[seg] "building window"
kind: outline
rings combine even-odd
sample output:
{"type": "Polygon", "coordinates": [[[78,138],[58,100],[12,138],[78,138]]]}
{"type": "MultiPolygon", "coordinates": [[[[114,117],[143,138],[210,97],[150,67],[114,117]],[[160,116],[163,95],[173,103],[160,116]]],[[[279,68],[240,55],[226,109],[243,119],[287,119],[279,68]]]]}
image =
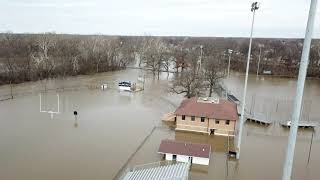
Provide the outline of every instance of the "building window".
{"type": "Polygon", "coordinates": [[[174,160],[174,162],[177,158],[177,155],[173,154],[175,155],[172,155],[172,160],[174,160]]]}
{"type": "Polygon", "coordinates": [[[219,124],[219,120],[216,120],[215,123],[218,124],[219,124]]]}
{"type": "Polygon", "coordinates": [[[191,116],[191,121],[195,121],[195,116],[191,116]]]}
{"type": "Polygon", "coordinates": [[[205,117],[201,117],[201,122],[205,122],[205,117]]]}
{"type": "Polygon", "coordinates": [[[225,124],[228,125],[230,124],[230,120],[226,120],[225,124]]]}
{"type": "Polygon", "coordinates": [[[182,120],[185,120],[185,115],[182,115],[182,120]]]}

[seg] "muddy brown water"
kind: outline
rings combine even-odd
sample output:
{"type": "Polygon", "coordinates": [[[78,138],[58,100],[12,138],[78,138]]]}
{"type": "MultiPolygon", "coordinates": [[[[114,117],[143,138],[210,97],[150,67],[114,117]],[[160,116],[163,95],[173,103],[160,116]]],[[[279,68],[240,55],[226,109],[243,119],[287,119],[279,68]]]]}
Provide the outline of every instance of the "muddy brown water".
{"type": "MultiPolygon", "coordinates": [[[[126,70],[87,76],[71,77],[63,80],[54,80],[26,83],[14,86],[14,100],[0,101],[0,180],[63,180],[112,179],[148,134],[154,126],[158,127],[151,135],[129,162],[128,167],[161,160],[161,156],[157,154],[157,149],[162,139],[168,138],[189,141],[197,143],[209,143],[213,147],[209,166],[192,166],[189,179],[196,180],[219,179],[258,180],[281,179],[283,162],[287,140],[288,130],[281,127],[276,123],[266,127],[246,122],[240,161],[226,159],[227,139],[223,137],[173,131],[168,125],[159,121],[164,113],[174,110],[183,97],[167,93],[167,75],[164,73],[159,80],[148,77],[145,86],[145,91],[132,94],[120,93],[116,90],[116,84],[118,80],[137,80],[140,70],[126,70]],[[39,112],[39,94],[42,90],[43,109],[57,111],[56,94],[60,95],[60,114],[56,115],[51,119],[49,114],[39,112]],[[98,86],[102,83],[107,83],[110,88],[103,92],[98,86]],[[73,114],[74,109],[78,111],[78,118],[76,122],[73,114]]],[[[274,106],[274,102],[288,100],[294,93],[296,81],[292,79],[286,79],[266,77],[257,79],[253,76],[249,81],[248,103],[251,97],[256,96],[254,110],[259,112],[259,104],[264,101],[265,109],[274,106]]],[[[298,180],[304,179],[313,180],[319,179],[320,175],[319,167],[320,163],[320,148],[318,128],[316,128],[311,155],[311,159],[308,165],[307,160],[312,130],[299,130],[293,170],[293,179],[298,180]]],[[[313,101],[308,111],[310,119],[318,121],[318,113],[320,90],[319,80],[307,80],[305,98],[313,101]]],[[[226,82],[232,91],[241,94],[243,74],[234,73],[226,82]]],[[[0,86],[0,98],[7,97],[10,91],[8,86],[0,86]]],[[[270,110],[270,116],[279,118],[286,116],[270,110]]],[[[284,103],[277,108],[291,109],[284,103]]]]}
{"type": "MultiPolygon", "coordinates": [[[[259,113],[264,114],[265,117],[273,119],[277,121],[284,120],[289,120],[291,116],[292,109],[294,97],[296,92],[296,79],[274,77],[270,76],[258,76],[251,74],[248,79],[247,103],[246,110],[259,113]]],[[[306,81],[304,95],[302,113],[302,119],[306,121],[320,121],[320,115],[318,112],[320,105],[320,79],[310,79],[306,81]]],[[[241,100],[242,100],[244,79],[244,74],[236,72],[232,73],[230,78],[224,81],[229,90],[233,94],[241,100]]]]}

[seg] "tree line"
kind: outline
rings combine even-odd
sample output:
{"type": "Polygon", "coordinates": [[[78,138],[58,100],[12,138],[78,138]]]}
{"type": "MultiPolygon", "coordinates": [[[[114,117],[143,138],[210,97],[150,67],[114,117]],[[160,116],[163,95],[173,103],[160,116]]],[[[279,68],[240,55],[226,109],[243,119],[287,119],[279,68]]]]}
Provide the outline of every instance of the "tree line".
{"type": "Polygon", "coordinates": [[[129,63],[134,61],[135,55],[135,48],[129,41],[132,39],[127,39],[115,36],[102,36],[98,35],[94,36],[64,35],[58,35],[53,33],[35,34],[19,34],[5,33],[0,35],[0,84],[17,83],[28,81],[32,81],[49,78],[72,76],[82,74],[96,73],[101,72],[117,70],[125,68],[129,63]]]}
{"type": "MultiPolygon", "coordinates": [[[[199,95],[205,91],[209,97],[218,86],[221,79],[226,76],[229,57],[230,57],[230,69],[238,71],[245,71],[248,48],[248,39],[244,38],[183,37],[125,36],[83,35],[67,35],[50,33],[36,34],[22,34],[2,33],[0,40],[0,84],[17,83],[42,79],[70,76],[118,70],[126,68],[129,64],[138,61],[138,65],[151,71],[154,77],[159,77],[161,72],[172,72],[176,74],[171,82],[171,91],[180,94],[184,94],[188,97],[199,95]]],[[[254,39],[252,49],[250,72],[263,74],[265,70],[273,73],[271,74],[292,77],[297,75],[304,40],[298,39],[254,39]]],[[[308,76],[320,77],[320,40],[314,40],[311,49],[308,76]]]]}
{"type": "MultiPolygon", "coordinates": [[[[171,90],[176,93],[180,94],[184,94],[188,97],[200,95],[204,92],[208,92],[207,96],[211,96],[213,92],[216,88],[220,88],[220,82],[227,74],[228,61],[230,56],[230,69],[244,72],[246,67],[249,40],[245,38],[223,38],[167,37],[143,37],[140,43],[140,61],[139,65],[146,67],[152,71],[154,76],[159,77],[160,72],[165,71],[169,73],[170,70],[177,73],[172,82],[171,90]]],[[[303,39],[254,39],[252,48],[250,72],[261,74],[267,72],[276,75],[289,77],[293,77],[297,75],[300,61],[303,43],[303,39]]],[[[308,74],[309,77],[320,77],[320,40],[313,40],[312,46],[310,52],[308,74]]]]}

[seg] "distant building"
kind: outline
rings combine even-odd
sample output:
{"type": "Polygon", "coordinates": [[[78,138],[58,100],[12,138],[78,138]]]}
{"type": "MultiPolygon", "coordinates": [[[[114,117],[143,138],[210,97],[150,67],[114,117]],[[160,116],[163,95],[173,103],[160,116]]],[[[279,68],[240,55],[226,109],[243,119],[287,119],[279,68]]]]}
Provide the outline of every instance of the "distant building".
{"type": "Polygon", "coordinates": [[[210,156],[211,150],[211,146],[207,144],[198,144],[180,141],[170,140],[162,140],[158,152],[159,154],[163,154],[166,160],[172,161],[172,160],[180,162],[189,162],[195,164],[205,165],[209,165],[210,156]]]}
{"type": "Polygon", "coordinates": [[[263,74],[266,75],[272,75],[272,71],[270,70],[263,70],[263,74]]]}
{"type": "Polygon", "coordinates": [[[212,134],[219,135],[234,136],[236,121],[238,120],[237,105],[234,103],[227,100],[214,98],[200,98],[195,97],[183,100],[181,104],[175,112],[176,130],[191,131],[212,134]]]}

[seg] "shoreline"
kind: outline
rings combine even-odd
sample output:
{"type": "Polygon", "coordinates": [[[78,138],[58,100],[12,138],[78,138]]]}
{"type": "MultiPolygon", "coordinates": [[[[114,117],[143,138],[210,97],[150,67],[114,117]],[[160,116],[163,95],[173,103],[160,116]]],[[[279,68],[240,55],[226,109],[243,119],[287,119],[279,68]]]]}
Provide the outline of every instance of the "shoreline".
{"type": "MultiPolygon", "coordinates": [[[[291,79],[297,79],[297,76],[283,75],[271,75],[263,74],[259,74],[258,77],[265,77],[276,78],[291,79]]],[[[320,77],[311,76],[307,76],[306,79],[309,80],[320,80],[320,77]]],[[[240,76],[245,76],[245,72],[235,71],[231,71],[235,74],[238,74],[240,76]]],[[[257,76],[256,73],[250,72],[249,71],[249,75],[253,75],[257,76]]]]}
{"type": "MultiPolygon", "coordinates": [[[[70,78],[75,78],[83,76],[88,76],[100,74],[111,72],[121,71],[123,70],[127,70],[127,68],[122,68],[120,69],[108,71],[105,71],[96,73],[96,72],[84,74],[79,74],[75,75],[65,76],[64,77],[60,76],[48,78],[39,79],[35,80],[26,81],[22,81],[18,83],[12,83],[13,86],[18,85],[19,85],[27,83],[39,82],[43,81],[60,80],[64,79],[66,80],[70,78]]],[[[10,83],[2,83],[4,84],[0,84],[0,87],[9,86],[10,86],[10,83]]]]}
{"type": "MultiPolygon", "coordinates": [[[[31,83],[40,81],[51,80],[58,80],[67,79],[75,77],[88,76],[100,74],[111,72],[121,71],[126,70],[131,68],[126,68],[128,67],[120,69],[109,71],[107,71],[95,73],[82,74],[67,76],[63,77],[57,76],[59,77],[54,77],[46,79],[40,79],[33,81],[25,81],[18,83],[12,83],[13,87],[16,85],[19,85],[27,83],[31,83]]],[[[297,77],[298,76],[280,75],[273,75],[259,74],[258,77],[276,78],[289,79],[296,79],[297,77]]],[[[305,78],[308,80],[320,80],[320,77],[308,76],[305,78]]],[[[246,72],[234,71],[233,72],[234,74],[238,74],[238,76],[243,76],[245,75],[244,73],[246,72]]],[[[7,84],[3,83],[5,84],[0,84],[0,87],[10,86],[10,84],[7,84]]],[[[254,73],[249,73],[249,75],[257,75],[254,73]]],[[[160,73],[168,73],[165,71],[164,71],[160,73]]],[[[176,73],[174,72],[168,72],[170,73],[176,73]]]]}

